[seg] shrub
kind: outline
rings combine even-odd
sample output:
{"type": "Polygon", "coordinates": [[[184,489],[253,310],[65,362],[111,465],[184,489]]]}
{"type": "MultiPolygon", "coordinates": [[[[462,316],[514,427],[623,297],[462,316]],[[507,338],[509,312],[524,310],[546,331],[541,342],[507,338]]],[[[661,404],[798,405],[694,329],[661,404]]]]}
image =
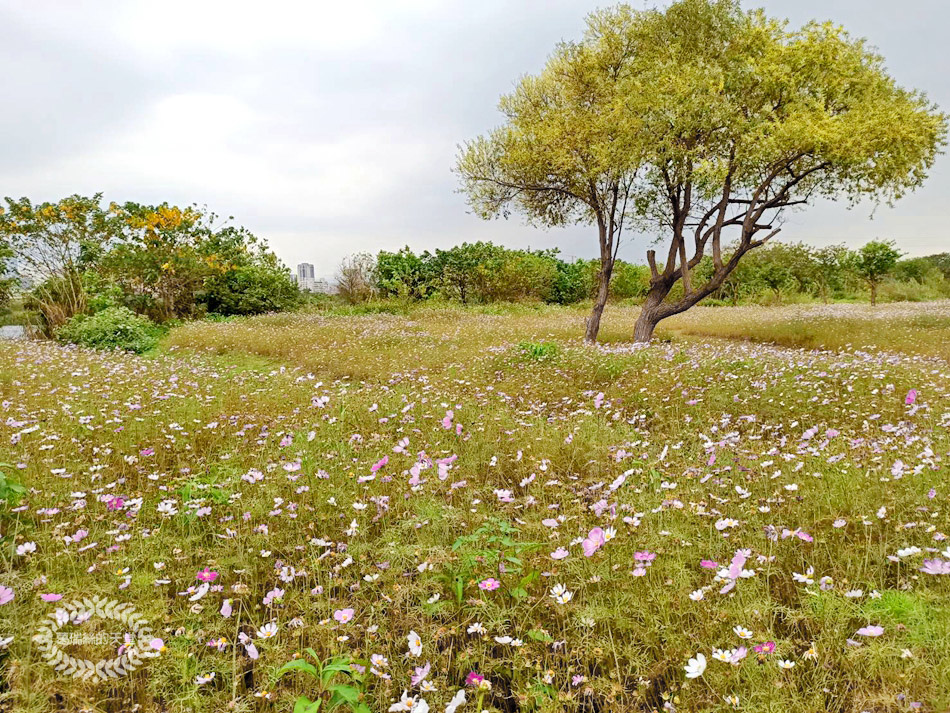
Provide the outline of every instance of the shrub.
{"type": "Polygon", "coordinates": [[[59,341],[99,349],[121,349],[137,353],[143,353],[156,345],[163,330],[146,318],[137,315],[125,307],[109,307],[92,315],[76,315],[56,331],[56,336],[59,341]]]}
{"type": "Polygon", "coordinates": [[[249,264],[235,267],[206,281],[203,292],[199,293],[198,301],[209,312],[225,315],[251,315],[293,309],[300,305],[302,296],[296,284],[291,280],[289,272],[278,267],[258,264],[249,264]]]}

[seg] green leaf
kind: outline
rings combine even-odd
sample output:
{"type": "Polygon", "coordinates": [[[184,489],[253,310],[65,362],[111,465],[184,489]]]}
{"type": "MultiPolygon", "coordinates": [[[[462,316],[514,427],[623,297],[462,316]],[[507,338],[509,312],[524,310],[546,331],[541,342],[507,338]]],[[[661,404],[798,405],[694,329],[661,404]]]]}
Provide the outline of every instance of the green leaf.
{"type": "Polygon", "coordinates": [[[322,703],[322,700],[311,701],[307,696],[302,695],[297,698],[293,709],[293,713],[317,713],[319,710],[322,703]]]}
{"type": "Polygon", "coordinates": [[[552,636],[545,631],[537,629],[533,629],[528,631],[527,636],[533,640],[545,643],[549,643],[554,640],[552,636]]]}
{"type": "Polygon", "coordinates": [[[318,671],[316,667],[303,659],[295,659],[283,665],[276,673],[278,679],[287,673],[295,671],[301,671],[315,678],[319,677],[318,671]]]}

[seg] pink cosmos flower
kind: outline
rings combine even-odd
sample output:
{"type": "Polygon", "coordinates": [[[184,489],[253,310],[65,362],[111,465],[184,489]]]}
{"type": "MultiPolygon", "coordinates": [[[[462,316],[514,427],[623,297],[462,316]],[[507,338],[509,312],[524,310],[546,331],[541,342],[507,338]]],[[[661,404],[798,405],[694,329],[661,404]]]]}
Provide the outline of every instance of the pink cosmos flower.
{"type": "Polygon", "coordinates": [[[599,392],[594,399],[594,405],[595,409],[600,409],[604,401],[604,392],[599,392]]]}
{"type": "Polygon", "coordinates": [[[0,605],[8,603],[14,599],[15,594],[13,589],[4,586],[0,586],[0,605]]]}
{"type": "Polygon", "coordinates": [[[374,464],[371,468],[371,472],[375,473],[383,467],[388,464],[389,460],[388,455],[382,458],[374,464]]]}
{"type": "Polygon", "coordinates": [[[442,426],[444,429],[448,429],[452,428],[452,423],[454,416],[454,412],[451,410],[447,410],[445,415],[442,421],[442,426]]]}
{"type": "Polygon", "coordinates": [[[43,601],[49,602],[53,602],[61,600],[63,598],[62,595],[54,593],[41,593],[40,596],[43,601]]]}
{"type": "Polygon", "coordinates": [[[411,677],[411,685],[416,686],[423,682],[428,675],[431,669],[431,664],[428,661],[423,667],[415,667],[414,673],[411,677]]]}
{"type": "Polygon", "coordinates": [[[917,396],[917,389],[910,389],[907,394],[905,398],[905,405],[911,405],[915,403],[917,396]]]}
{"type": "Polygon", "coordinates": [[[933,575],[950,575],[950,560],[944,561],[938,558],[931,559],[923,559],[923,565],[920,569],[921,572],[933,575]]]}
{"type": "Polygon", "coordinates": [[[479,583],[479,588],[483,590],[490,591],[494,591],[500,587],[500,583],[497,579],[491,578],[487,578],[479,583]]]}
{"type": "Polygon", "coordinates": [[[220,573],[211,570],[207,567],[197,573],[196,579],[203,582],[212,582],[216,580],[220,573]]]}
{"type": "Polygon", "coordinates": [[[560,547],[550,554],[551,559],[560,560],[566,558],[569,554],[568,550],[562,547],[560,547]]]}
{"type": "Polygon", "coordinates": [[[471,671],[467,676],[465,680],[466,685],[471,686],[478,686],[486,679],[481,675],[473,671],[471,671]]]}
{"type": "Polygon", "coordinates": [[[353,608],[347,608],[343,609],[339,609],[335,611],[333,616],[336,621],[342,624],[346,624],[354,618],[355,612],[353,608]]]}
{"type": "Polygon", "coordinates": [[[248,634],[241,632],[239,635],[240,642],[244,645],[246,653],[250,659],[255,660],[259,657],[259,653],[251,638],[248,634]]]}
{"type": "Polygon", "coordinates": [[[757,653],[763,654],[767,655],[772,653],[775,649],[776,645],[774,641],[768,641],[761,644],[759,644],[753,647],[753,650],[757,653]]]}
{"type": "Polygon", "coordinates": [[[719,565],[717,562],[710,560],[705,560],[705,559],[700,562],[701,567],[708,569],[715,569],[719,567],[719,565]]]}
{"type": "Polygon", "coordinates": [[[582,546],[585,556],[590,557],[604,545],[606,541],[604,531],[599,527],[594,527],[589,533],[587,537],[582,541],[582,546]]]}
{"type": "Polygon", "coordinates": [[[856,632],[856,635],[870,637],[877,637],[881,636],[884,632],[884,628],[880,626],[872,625],[863,627],[856,632]]]}

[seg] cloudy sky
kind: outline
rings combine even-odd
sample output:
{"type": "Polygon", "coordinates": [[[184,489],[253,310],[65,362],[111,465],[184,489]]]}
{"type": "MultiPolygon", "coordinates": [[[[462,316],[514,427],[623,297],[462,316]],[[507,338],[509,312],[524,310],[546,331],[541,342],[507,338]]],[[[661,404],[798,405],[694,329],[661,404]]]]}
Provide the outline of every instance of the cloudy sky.
{"type": "MultiPolygon", "coordinates": [[[[0,194],[52,201],[68,194],[103,191],[109,200],[203,204],[264,236],[286,263],[314,262],[318,275],[331,275],[344,255],[363,250],[446,247],[465,240],[488,239],[514,247],[558,247],[568,256],[594,256],[595,237],[584,227],[539,231],[515,219],[486,223],[469,214],[451,171],[458,144],[498,124],[497,101],[522,74],[538,71],[557,41],[581,36],[585,13],[603,3],[578,0],[425,0],[270,1],[216,0],[0,0],[0,60],[5,70],[0,127],[0,194]]],[[[947,29],[950,25],[950,3],[938,0],[766,0],[755,3],[798,24],[814,18],[835,20],[878,46],[900,83],[924,90],[945,109],[950,109],[947,29]]],[[[941,157],[925,187],[893,208],[847,210],[843,205],[824,204],[790,217],[783,239],[856,245],[875,237],[893,237],[911,254],[950,250],[950,157],[941,157]]],[[[623,258],[642,262],[647,237],[639,237],[621,248],[623,258]]]]}

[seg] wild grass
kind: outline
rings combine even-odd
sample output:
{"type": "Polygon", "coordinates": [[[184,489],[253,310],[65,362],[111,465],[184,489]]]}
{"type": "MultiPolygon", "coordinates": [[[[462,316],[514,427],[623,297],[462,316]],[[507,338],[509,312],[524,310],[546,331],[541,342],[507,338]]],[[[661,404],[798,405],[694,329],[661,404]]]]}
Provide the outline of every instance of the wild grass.
{"type": "MultiPolygon", "coordinates": [[[[945,710],[950,706],[950,576],[926,573],[923,559],[947,561],[950,364],[926,345],[944,333],[942,306],[922,305],[880,318],[797,319],[790,313],[732,311],[691,315],[664,329],[669,340],[644,348],[628,344],[636,309],[609,309],[601,347],[582,345],[584,309],[520,308],[494,314],[456,309],[420,309],[405,315],[284,315],[181,326],[149,357],[87,351],[40,342],[0,343],[0,412],[6,476],[28,488],[21,506],[8,505],[0,521],[0,581],[15,597],[0,607],[0,638],[12,637],[0,655],[0,706],[19,711],[290,711],[298,695],[331,697],[306,676],[276,676],[281,666],[311,647],[319,660],[344,656],[367,665],[358,700],[372,711],[389,711],[405,691],[440,713],[460,688],[469,700],[457,710],[520,711],[732,710],[731,695],[742,710],[775,712],[945,710]],[[96,594],[135,605],[164,641],[164,651],[132,674],[107,683],[81,682],[54,672],[39,655],[31,634],[59,604],[39,598],[51,592],[69,599],[96,594]],[[796,325],[820,325],[813,351],[722,338],[728,313],[747,321],[750,340],[790,340],[796,325]],[[687,679],[683,667],[700,652],[709,662],[701,677],[687,679]],[[738,551],[745,573],[723,594],[738,551]],[[863,340],[838,343],[844,328],[858,334],[869,323],[863,340]],[[490,687],[465,686],[471,671],[484,676],[490,687]],[[714,648],[737,656],[736,665],[713,659],[714,648]],[[196,576],[207,568],[217,575],[206,589],[196,576]],[[410,631],[422,642],[418,657],[409,650],[410,631]],[[880,637],[858,634],[867,626],[882,626],[880,637]]],[[[116,654],[110,647],[82,643],[69,651],[91,659],[116,654]]],[[[90,620],[74,630],[109,629],[90,620]]]]}
{"type": "Polygon", "coordinates": [[[950,359],[950,299],[920,304],[896,303],[874,306],[859,304],[803,305],[776,307],[696,308],[665,323],[666,329],[682,335],[743,339],[811,349],[887,351],[950,359]]]}

